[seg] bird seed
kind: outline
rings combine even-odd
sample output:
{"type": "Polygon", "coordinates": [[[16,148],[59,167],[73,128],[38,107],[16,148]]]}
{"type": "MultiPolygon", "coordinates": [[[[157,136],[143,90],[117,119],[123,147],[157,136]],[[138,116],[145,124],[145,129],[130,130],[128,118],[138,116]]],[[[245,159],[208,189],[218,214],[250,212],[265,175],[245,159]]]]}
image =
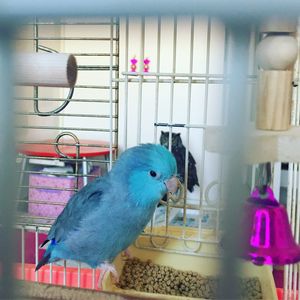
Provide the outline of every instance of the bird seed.
{"type": "MultiPolygon", "coordinates": [[[[203,276],[198,273],[190,271],[181,271],[167,266],[163,266],[155,264],[149,260],[144,262],[136,258],[132,258],[126,260],[118,285],[119,288],[126,289],[133,289],[137,291],[180,296],[195,298],[216,299],[216,295],[219,283],[219,279],[217,277],[209,276],[203,276]]],[[[263,299],[261,285],[257,277],[253,277],[251,278],[244,278],[240,279],[241,292],[243,300],[256,300],[263,299]]]]}

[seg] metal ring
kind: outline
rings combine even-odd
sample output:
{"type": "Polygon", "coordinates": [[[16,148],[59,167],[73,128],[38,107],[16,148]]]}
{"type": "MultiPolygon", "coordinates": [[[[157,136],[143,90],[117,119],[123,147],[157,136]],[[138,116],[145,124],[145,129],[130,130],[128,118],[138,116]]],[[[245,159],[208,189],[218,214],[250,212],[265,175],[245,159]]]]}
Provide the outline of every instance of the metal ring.
{"type": "Polygon", "coordinates": [[[218,185],[219,183],[219,181],[215,180],[213,181],[207,185],[207,186],[204,192],[204,196],[206,201],[208,205],[213,206],[215,206],[212,203],[212,201],[209,196],[209,193],[213,186],[218,185]]]}
{"type": "MultiPolygon", "coordinates": [[[[60,113],[63,109],[65,109],[70,102],[69,100],[72,99],[74,91],[74,87],[73,87],[71,88],[70,89],[67,98],[62,105],[55,109],[51,111],[47,112],[41,112],[39,109],[38,100],[34,100],[34,112],[38,114],[38,116],[43,116],[41,117],[47,116],[51,116],[51,115],[60,113]]],[[[40,45],[38,48],[40,50],[51,53],[59,53],[59,52],[55,50],[45,46],[40,45]]]]}

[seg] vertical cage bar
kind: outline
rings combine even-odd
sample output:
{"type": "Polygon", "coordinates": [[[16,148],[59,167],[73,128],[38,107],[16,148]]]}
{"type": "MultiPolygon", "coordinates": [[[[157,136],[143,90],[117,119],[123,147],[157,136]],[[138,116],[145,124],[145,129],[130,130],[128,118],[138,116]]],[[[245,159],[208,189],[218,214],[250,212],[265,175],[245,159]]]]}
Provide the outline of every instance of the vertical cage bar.
{"type": "Polygon", "coordinates": [[[67,271],[66,273],[67,263],[65,259],[63,262],[63,285],[66,286],[66,279],[67,271]]]}
{"type": "Polygon", "coordinates": [[[78,266],[77,277],[77,285],[79,289],[81,286],[81,264],[82,263],[78,262],[78,266]]]}
{"type": "MultiPolygon", "coordinates": [[[[289,221],[292,222],[293,215],[292,215],[294,187],[293,185],[294,181],[294,165],[293,163],[289,163],[288,168],[288,183],[287,204],[287,210],[289,218],[289,221]]],[[[285,275],[284,273],[284,298],[287,299],[290,297],[291,292],[293,288],[292,285],[293,280],[292,282],[293,266],[289,265],[284,268],[285,275]]],[[[297,120],[297,116],[298,98],[297,98],[293,100],[292,116],[291,123],[296,126],[297,120]]]]}
{"type": "MultiPolygon", "coordinates": [[[[34,20],[33,31],[34,29],[34,40],[35,52],[39,52],[39,33],[38,20],[36,17],[34,20]]],[[[37,86],[34,86],[33,92],[34,96],[35,99],[38,99],[39,94],[39,90],[37,86]]],[[[34,100],[34,101],[38,101],[39,100],[34,100]]]]}
{"type": "MultiPolygon", "coordinates": [[[[291,221],[291,225],[293,236],[295,236],[295,232],[296,210],[296,195],[297,189],[296,191],[297,181],[297,164],[295,163],[293,167],[293,174],[294,172],[293,183],[292,202],[292,210],[291,221]]],[[[292,274],[291,278],[292,282],[292,289],[294,293],[293,297],[296,299],[296,293],[297,287],[296,289],[297,279],[296,265],[295,264],[291,266],[292,274]]]]}
{"type": "Polygon", "coordinates": [[[49,270],[49,283],[52,284],[53,282],[53,263],[50,263],[49,270]]]}
{"type": "MultiPolygon", "coordinates": [[[[206,49],[206,57],[205,76],[206,74],[205,81],[205,88],[204,103],[203,114],[204,112],[203,119],[203,124],[207,125],[208,100],[209,86],[209,80],[210,58],[210,54],[211,32],[211,18],[209,17],[207,22],[207,28],[206,49]]],[[[202,189],[200,195],[200,205],[202,208],[203,202],[204,173],[205,161],[205,152],[204,141],[202,144],[201,154],[199,184],[202,189]]],[[[203,133],[203,142],[205,139],[205,135],[206,133],[204,128],[203,133]]]]}
{"type": "MultiPolygon", "coordinates": [[[[292,198],[293,188],[292,184],[293,180],[293,163],[289,163],[288,166],[288,181],[287,200],[287,211],[289,220],[291,220],[292,208],[292,198]]],[[[292,269],[290,265],[286,265],[288,266],[285,266],[285,273],[284,280],[285,278],[284,288],[285,286],[284,294],[286,299],[289,299],[286,297],[289,297],[290,291],[292,287],[291,284],[292,284],[291,280],[292,274],[292,269]]]]}
{"type": "Polygon", "coordinates": [[[21,277],[23,281],[25,278],[25,246],[26,248],[25,241],[25,230],[23,226],[22,225],[21,232],[21,270],[22,274],[21,277]]]}
{"type": "MultiPolygon", "coordinates": [[[[228,75],[229,53],[229,34],[227,26],[225,26],[224,31],[225,29],[224,36],[224,59],[223,63],[224,69],[223,71],[224,77],[225,82],[223,83],[222,98],[223,102],[222,117],[221,123],[223,127],[226,123],[227,119],[227,107],[228,85],[226,81],[228,75]]],[[[219,183],[219,192],[220,198],[217,204],[216,227],[216,232],[220,234],[220,205],[222,200],[225,193],[224,192],[223,179],[225,174],[224,173],[224,168],[225,160],[224,156],[220,153],[220,163],[219,174],[218,174],[220,182],[219,183]]],[[[256,167],[252,168],[252,175],[254,174],[254,178],[252,177],[252,183],[254,187],[255,181],[255,168],[256,167]]],[[[201,192],[200,190],[200,206],[201,204],[201,192]]],[[[219,239],[222,237],[218,237],[219,239]]]]}
{"type": "Polygon", "coordinates": [[[225,26],[224,53],[224,63],[223,61],[224,67],[224,79],[222,95],[223,102],[222,119],[222,125],[226,125],[225,124],[227,120],[227,114],[228,114],[227,110],[227,106],[228,86],[227,80],[228,76],[229,58],[230,51],[229,50],[229,37],[230,39],[229,32],[227,26],[225,26]]]}
{"type": "MultiPolygon", "coordinates": [[[[185,190],[187,190],[189,173],[188,172],[189,158],[189,154],[190,132],[190,128],[186,126],[186,141],[185,162],[185,183],[184,181],[185,190]]],[[[194,20],[194,16],[192,16],[191,19],[190,41],[190,52],[189,73],[191,74],[193,73],[193,69],[194,43],[194,28],[195,24],[194,20]]],[[[188,81],[188,90],[187,101],[186,122],[188,124],[190,124],[191,107],[192,91],[192,78],[193,77],[189,76],[188,81]]],[[[187,196],[185,196],[184,199],[183,220],[184,227],[186,226],[187,210],[186,208],[187,204],[187,196]]],[[[200,231],[197,233],[200,234],[200,231]]],[[[199,223],[200,225],[200,221],[199,219],[199,223]]]]}
{"type": "MultiPolygon", "coordinates": [[[[127,149],[127,136],[128,120],[127,122],[128,114],[128,75],[125,75],[125,79],[124,86],[125,89],[124,94],[124,101],[123,118],[124,122],[123,123],[123,143],[124,149],[127,149]]],[[[125,72],[128,72],[129,54],[128,55],[129,39],[129,18],[127,15],[126,19],[125,30],[125,72]]]]}
{"type": "MultiPolygon", "coordinates": [[[[218,292],[217,297],[221,299],[241,299],[239,280],[240,265],[237,257],[239,257],[240,241],[242,237],[239,228],[241,223],[240,216],[242,209],[242,203],[241,199],[246,199],[247,193],[244,188],[243,177],[243,168],[244,164],[243,157],[243,142],[232,145],[232,150],[226,155],[229,167],[225,177],[226,191],[225,195],[226,205],[224,211],[224,230],[226,238],[226,242],[223,247],[224,251],[222,262],[220,285],[218,287],[218,292]]],[[[240,142],[245,140],[245,132],[246,125],[245,106],[244,97],[247,87],[247,77],[249,50],[250,24],[245,21],[242,24],[238,22],[232,22],[228,23],[229,29],[231,31],[234,43],[233,54],[234,60],[231,61],[232,69],[230,76],[229,94],[228,101],[228,112],[230,116],[224,136],[222,137],[223,151],[226,147],[228,142],[237,138],[240,142]]]]}
{"type": "Polygon", "coordinates": [[[273,166],[273,181],[272,185],[274,194],[276,199],[280,199],[280,190],[281,168],[281,162],[275,162],[273,166]]]}
{"type": "MultiPolygon", "coordinates": [[[[77,144],[77,142],[75,142],[75,140],[74,139],[74,143],[76,143],[76,155],[75,168],[75,188],[77,192],[79,189],[79,166],[80,150],[80,144],[77,144]]],[[[82,168],[84,168],[83,164],[82,163],[82,168]]]]}
{"type": "MultiPolygon", "coordinates": [[[[300,164],[298,164],[298,173],[297,192],[297,205],[296,224],[296,229],[295,240],[297,244],[299,244],[300,236],[300,205],[299,201],[300,197],[300,164]]],[[[295,266],[297,266],[297,270],[296,272],[298,276],[298,281],[297,279],[296,288],[298,285],[298,300],[300,299],[300,282],[299,269],[300,265],[299,263],[295,266]]]]}
{"type": "Polygon", "coordinates": [[[93,268],[92,271],[92,289],[95,289],[95,287],[96,273],[95,268],[93,268]]]}
{"type": "MultiPolygon", "coordinates": [[[[292,163],[291,166],[291,180],[289,183],[290,186],[291,184],[290,195],[290,205],[289,211],[290,209],[289,217],[289,221],[291,222],[293,211],[293,196],[294,188],[293,184],[294,178],[294,163],[292,163]]],[[[293,288],[292,283],[293,283],[292,279],[293,269],[292,265],[289,265],[288,277],[289,295],[289,299],[293,288]]]]}
{"type": "Polygon", "coordinates": [[[11,24],[2,19],[0,23],[0,91],[0,164],[0,189],[1,193],[0,210],[0,245],[5,245],[0,252],[0,262],[1,266],[0,283],[0,298],[5,299],[9,299],[13,297],[14,286],[13,273],[13,263],[14,259],[13,255],[15,247],[13,238],[14,234],[13,228],[14,222],[14,214],[16,195],[16,180],[15,176],[16,172],[16,163],[14,132],[13,123],[14,125],[14,116],[13,112],[14,108],[13,93],[13,73],[12,52],[13,46],[11,41],[13,37],[13,29],[11,24]]]}
{"type": "MultiPolygon", "coordinates": [[[[293,90],[292,97],[292,101],[291,120],[291,124],[293,125],[297,125],[297,117],[299,97],[299,89],[297,85],[297,88],[293,90]]],[[[299,67],[300,61],[299,63],[299,58],[298,56],[297,61],[294,66],[294,79],[298,80],[297,84],[299,84],[299,78],[300,72],[299,67]]],[[[298,48],[300,44],[299,37],[299,35],[297,38],[298,44],[298,48]]]]}
{"type": "MultiPolygon", "coordinates": [[[[172,74],[170,88],[170,101],[169,120],[169,124],[172,124],[173,122],[174,99],[175,76],[176,69],[176,65],[177,45],[177,16],[174,17],[173,34],[173,47],[172,68],[172,74]]],[[[166,211],[166,233],[168,232],[169,222],[169,210],[170,212],[169,202],[167,202],[166,211]]],[[[172,126],[169,126],[169,151],[172,151],[172,126]]]]}
{"type": "Polygon", "coordinates": [[[88,176],[87,178],[88,170],[87,161],[86,157],[83,157],[82,160],[82,173],[84,174],[83,179],[83,184],[84,186],[88,184],[88,176]]]}
{"type": "MultiPolygon", "coordinates": [[[[161,18],[159,15],[157,20],[158,24],[157,41],[157,70],[156,68],[157,74],[159,74],[160,70],[160,65],[161,45],[161,18]]],[[[155,85],[155,105],[154,122],[157,123],[158,121],[158,115],[159,95],[159,75],[156,76],[155,85]]],[[[151,217],[150,227],[150,231],[153,232],[154,220],[155,220],[156,212],[155,210],[155,212],[152,218],[151,217]]],[[[157,126],[154,126],[154,133],[153,142],[156,143],[157,137],[157,126]]]]}
{"type": "MultiPolygon", "coordinates": [[[[249,69],[248,74],[250,75],[257,76],[257,72],[256,53],[256,45],[258,42],[258,34],[254,25],[252,25],[251,28],[250,44],[249,53],[250,51],[249,60],[249,69]]],[[[247,93],[247,102],[246,111],[250,113],[247,117],[249,121],[254,119],[253,114],[254,113],[253,104],[255,104],[255,90],[253,87],[253,83],[250,83],[248,89],[249,93],[247,93]],[[251,89],[250,85],[252,85],[251,89]]]]}
{"type": "MultiPolygon", "coordinates": [[[[288,168],[288,186],[287,205],[287,209],[289,218],[296,242],[299,242],[298,236],[299,234],[299,223],[300,215],[298,214],[299,208],[299,184],[296,183],[299,182],[299,164],[295,164],[289,163],[288,168]],[[297,211],[292,211],[295,210],[295,205],[297,207],[297,211]]],[[[288,265],[284,267],[284,300],[290,299],[291,294],[292,290],[294,294],[293,298],[296,299],[297,285],[298,282],[298,288],[299,290],[300,285],[299,268],[299,264],[295,266],[288,265]]],[[[300,118],[300,107],[299,86],[297,86],[292,95],[293,99],[292,113],[291,118],[291,124],[295,126],[299,126],[300,118]]],[[[299,56],[294,67],[294,76],[299,82],[300,68],[300,61],[299,56]]],[[[300,44],[299,33],[299,23],[298,25],[298,32],[297,36],[298,48],[300,44]]],[[[298,298],[300,300],[300,294],[298,290],[298,298]]]]}
{"type": "Polygon", "coordinates": [[[252,191],[255,186],[256,173],[257,165],[255,164],[253,165],[252,166],[251,181],[251,189],[252,191]]]}
{"type": "MultiPolygon", "coordinates": [[[[157,58],[157,66],[156,71],[159,75],[160,71],[160,62],[161,42],[161,18],[159,15],[157,20],[158,24],[157,39],[157,50],[156,54],[157,58]]],[[[159,76],[156,76],[155,85],[155,107],[154,122],[157,123],[158,121],[158,115],[159,95],[159,76]]],[[[153,140],[155,144],[156,143],[157,137],[157,126],[154,126],[154,136],[153,140]]]]}
{"type": "MultiPolygon", "coordinates": [[[[175,75],[176,69],[176,65],[177,45],[177,16],[174,17],[173,36],[173,47],[172,66],[172,74],[170,88],[170,100],[169,119],[169,124],[171,124],[173,123],[174,95],[175,75]]],[[[169,128],[169,149],[171,152],[172,140],[172,132],[173,128],[171,125],[169,128]]]]}
{"type": "MultiPolygon", "coordinates": [[[[161,18],[159,15],[157,18],[157,24],[158,28],[157,35],[157,49],[156,53],[157,59],[157,63],[156,70],[157,74],[159,74],[160,72],[160,65],[161,45],[161,18]]],[[[158,115],[159,95],[159,78],[161,78],[157,75],[155,81],[155,106],[154,119],[154,123],[158,123],[158,115]]],[[[153,232],[154,222],[156,214],[156,209],[151,219],[150,226],[150,230],[151,234],[153,232]]],[[[154,126],[154,131],[153,142],[156,143],[157,139],[157,126],[154,126]]]]}
{"type": "Polygon", "coordinates": [[[112,162],[113,158],[112,155],[113,135],[113,85],[113,36],[113,18],[111,18],[110,21],[110,59],[109,76],[110,80],[109,91],[109,101],[110,99],[109,112],[110,115],[109,120],[109,166],[109,170],[111,170],[112,166],[112,162]]]}
{"type": "MultiPolygon", "coordinates": [[[[35,230],[35,265],[39,264],[38,263],[38,257],[39,241],[39,234],[38,227],[36,227],[35,230]]],[[[35,272],[35,281],[38,282],[39,278],[38,280],[39,271],[37,272],[35,272]]]]}
{"type": "MultiPolygon", "coordinates": [[[[115,21],[115,26],[114,24],[115,30],[115,50],[114,50],[116,54],[115,59],[116,70],[114,71],[114,75],[115,79],[119,79],[120,59],[120,54],[119,56],[120,51],[120,47],[119,43],[120,39],[120,18],[116,16],[115,21]]],[[[114,84],[115,91],[114,92],[114,98],[115,102],[114,106],[115,110],[114,114],[117,116],[114,120],[115,138],[113,142],[115,146],[119,144],[119,91],[119,81],[117,80],[114,84]]],[[[112,152],[114,153],[113,159],[115,160],[117,156],[117,149],[116,152],[112,152]]]]}
{"type": "Polygon", "coordinates": [[[284,282],[283,284],[284,294],[283,296],[284,300],[288,300],[288,275],[289,267],[290,266],[286,265],[284,267],[284,282]]]}
{"type": "Polygon", "coordinates": [[[20,201],[21,199],[21,197],[23,189],[22,187],[24,179],[24,174],[26,170],[27,160],[27,159],[25,156],[21,158],[21,167],[18,183],[18,189],[17,200],[20,201]]]}
{"type": "MultiPolygon", "coordinates": [[[[300,165],[298,162],[297,165],[297,177],[298,181],[296,186],[294,187],[297,191],[295,198],[297,208],[296,217],[296,222],[295,239],[298,244],[299,242],[300,228],[300,172],[300,165]]],[[[296,266],[295,264],[294,277],[295,281],[294,284],[294,294],[295,300],[298,292],[298,300],[300,300],[300,266],[299,262],[296,266]]],[[[299,85],[298,85],[294,93],[295,96],[293,97],[295,100],[296,109],[295,110],[296,116],[295,121],[295,125],[298,126],[300,125],[300,92],[299,85]]],[[[295,65],[295,69],[296,77],[299,81],[300,71],[300,59],[298,56],[297,62],[295,65]]],[[[300,45],[299,30],[299,24],[298,25],[298,33],[297,37],[298,45],[298,50],[300,45]]],[[[298,24],[299,20],[298,18],[298,24]]]]}
{"type": "MultiPolygon", "coordinates": [[[[141,141],[141,132],[142,112],[142,103],[143,83],[143,75],[139,75],[138,97],[138,106],[137,111],[138,109],[137,122],[137,143],[138,145],[141,141]]],[[[143,70],[144,49],[145,45],[145,17],[141,17],[141,38],[140,57],[140,72],[144,71],[143,70]]]]}

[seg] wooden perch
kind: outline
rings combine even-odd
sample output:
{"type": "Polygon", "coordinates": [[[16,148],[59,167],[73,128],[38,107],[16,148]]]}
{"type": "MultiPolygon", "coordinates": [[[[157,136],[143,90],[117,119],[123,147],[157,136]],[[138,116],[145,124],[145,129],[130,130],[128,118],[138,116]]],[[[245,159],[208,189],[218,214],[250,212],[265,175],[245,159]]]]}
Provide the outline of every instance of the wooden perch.
{"type": "Polygon", "coordinates": [[[73,55],[61,53],[24,53],[20,54],[17,54],[15,60],[15,70],[16,84],[20,85],[29,86],[63,87],[74,87],[77,77],[77,65],[75,57],[73,55]]]}
{"type": "MultiPolygon", "coordinates": [[[[249,164],[253,164],[269,162],[289,162],[300,163],[300,127],[292,127],[287,131],[268,131],[251,129],[248,133],[246,140],[245,138],[244,157],[245,163],[249,164]]],[[[226,133],[225,128],[215,126],[207,128],[205,138],[206,151],[225,154],[229,151],[232,151],[230,144],[237,141],[225,141],[223,146],[222,144],[223,138],[226,133]]]]}

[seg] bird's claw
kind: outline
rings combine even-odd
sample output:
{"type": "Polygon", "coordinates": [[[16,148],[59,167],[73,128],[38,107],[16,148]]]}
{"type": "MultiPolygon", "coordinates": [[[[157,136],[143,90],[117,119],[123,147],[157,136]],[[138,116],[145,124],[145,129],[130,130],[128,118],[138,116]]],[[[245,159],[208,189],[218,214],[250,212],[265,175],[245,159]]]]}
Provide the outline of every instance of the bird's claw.
{"type": "Polygon", "coordinates": [[[183,183],[182,185],[178,179],[177,187],[178,185],[178,188],[176,192],[174,193],[169,193],[169,199],[170,199],[175,203],[176,203],[182,199],[184,199],[185,195],[185,189],[183,183]]]}
{"type": "Polygon", "coordinates": [[[110,273],[113,284],[117,284],[119,281],[119,275],[114,265],[107,262],[100,264],[100,267],[102,271],[100,274],[99,280],[99,284],[98,285],[101,290],[103,289],[103,280],[105,276],[105,275],[108,271],[110,273]]]}

